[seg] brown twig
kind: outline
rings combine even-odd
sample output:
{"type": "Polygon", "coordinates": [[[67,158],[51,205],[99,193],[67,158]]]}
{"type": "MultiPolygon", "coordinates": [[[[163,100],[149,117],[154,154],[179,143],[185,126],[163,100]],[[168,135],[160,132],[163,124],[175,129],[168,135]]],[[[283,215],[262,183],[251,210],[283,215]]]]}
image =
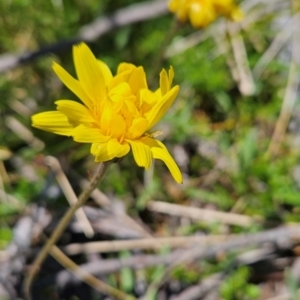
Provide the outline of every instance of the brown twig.
{"type": "Polygon", "coordinates": [[[136,298],[114,288],[105,283],[94,276],[76,264],[63,253],[60,249],[53,245],[50,250],[50,254],[63,266],[68,270],[75,276],[98,291],[109,296],[114,297],[114,299],[127,300],[136,300],[136,298]]]}
{"type": "Polygon", "coordinates": [[[73,216],[77,209],[81,207],[86,201],[91,193],[96,187],[100,181],[103,177],[106,171],[110,164],[109,162],[105,163],[101,163],[98,168],[98,169],[90,183],[89,187],[83,191],[79,197],[77,202],[72,206],[68,210],[60,221],[58,225],[52,234],[50,238],[39,253],[35,259],[24,281],[23,288],[25,299],[29,300],[31,299],[30,292],[31,285],[34,278],[40,267],[44,261],[48,254],[51,248],[57,241],[60,237],[71,220],[73,216]]]}
{"type": "MultiPolygon", "coordinates": [[[[91,193],[90,197],[94,200],[96,204],[103,208],[105,210],[114,212],[114,208],[112,204],[114,202],[110,200],[109,197],[102,192],[98,189],[97,188],[91,193]]],[[[126,222],[129,226],[130,227],[138,232],[141,236],[146,237],[151,237],[151,234],[147,232],[144,228],[124,211],[120,217],[123,221],[127,221],[126,222]]],[[[86,179],[81,178],[79,179],[79,183],[81,187],[83,189],[87,187],[89,183],[86,179]]]]}
{"type": "Polygon", "coordinates": [[[178,247],[190,247],[195,244],[200,245],[205,245],[208,243],[215,243],[232,237],[228,236],[219,235],[206,236],[188,236],[168,237],[150,238],[131,240],[121,240],[111,241],[97,242],[93,242],[82,244],[71,244],[63,248],[64,252],[65,252],[69,255],[75,255],[81,253],[103,253],[120,251],[127,250],[145,249],[150,250],[158,250],[165,247],[175,248],[178,247]]]}
{"type": "MultiPolygon", "coordinates": [[[[169,265],[169,271],[165,274],[167,279],[168,272],[175,267],[183,263],[186,264],[192,261],[212,258],[216,257],[219,253],[228,253],[232,251],[239,251],[242,249],[250,247],[257,247],[262,244],[267,243],[273,244],[275,248],[282,249],[290,248],[295,244],[300,242],[300,226],[286,226],[262,232],[251,234],[238,235],[218,242],[207,242],[206,244],[196,245],[186,250],[176,250],[164,255],[137,255],[132,257],[121,259],[108,259],[81,265],[81,267],[92,274],[103,275],[117,272],[123,268],[128,267],[135,270],[157,265],[169,265]]],[[[66,271],[62,271],[59,273],[66,275],[66,271]]]]}
{"type": "Polygon", "coordinates": [[[216,288],[223,280],[224,274],[222,273],[218,273],[212,275],[207,278],[206,278],[197,285],[193,285],[189,287],[183,291],[178,295],[172,298],[172,300],[193,300],[202,298],[207,292],[212,290],[216,288]]]}
{"type": "Polygon", "coordinates": [[[286,248],[295,242],[295,238],[299,243],[300,239],[300,226],[295,226],[293,227],[283,227],[258,233],[252,234],[241,235],[227,241],[218,243],[213,245],[209,245],[209,247],[200,248],[196,246],[190,249],[172,255],[173,259],[172,263],[166,268],[162,277],[162,280],[153,281],[148,288],[147,295],[151,294],[159,288],[169,277],[172,269],[176,266],[183,264],[187,264],[192,262],[196,260],[212,258],[216,257],[218,253],[225,253],[229,252],[233,250],[238,251],[244,248],[251,246],[257,246],[264,243],[271,243],[276,244],[278,248],[286,248]]]}

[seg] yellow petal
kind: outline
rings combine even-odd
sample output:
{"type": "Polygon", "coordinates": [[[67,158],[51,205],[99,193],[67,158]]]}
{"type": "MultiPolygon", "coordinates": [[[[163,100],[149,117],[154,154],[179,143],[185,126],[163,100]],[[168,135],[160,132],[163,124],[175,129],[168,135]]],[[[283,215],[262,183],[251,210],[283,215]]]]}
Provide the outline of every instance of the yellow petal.
{"type": "Polygon", "coordinates": [[[119,64],[116,76],[114,76],[109,85],[108,88],[110,90],[122,83],[124,82],[128,82],[129,77],[132,72],[136,67],[135,65],[127,63],[122,63],[120,64],[119,64]]]}
{"type": "Polygon", "coordinates": [[[85,127],[84,125],[80,125],[73,130],[72,135],[75,141],[83,143],[103,143],[108,141],[109,139],[110,138],[104,135],[103,134],[99,128],[85,127]]]}
{"type": "Polygon", "coordinates": [[[235,8],[231,11],[231,12],[229,16],[231,20],[238,22],[242,21],[244,17],[244,14],[242,10],[237,7],[235,8]]]}
{"type": "Polygon", "coordinates": [[[124,136],[126,129],[126,125],[124,119],[121,115],[113,115],[110,121],[110,133],[111,137],[119,139],[124,136]]]}
{"type": "Polygon", "coordinates": [[[176,12],[177,8],[178,10],[179,4],[179,0],[171,0],[170,2],[169,0],[168,7],[171,12],[176,12]]]}
{"type": "Polygon", "coordinates": [[[66,115],[70,120],[70,121],[73,120],[77,122],[75,123],[95,123],[95,121],[90,112],[90,110],[83,105],[77,102],[70,100],[59,100],[54,103],[57,105],[57,110],[66,115]]]}
{"type": "Polygon", "coordinates": [[[151,148],[151,149],[153,156],[154,159],[159,159],[163,161],[165,163],[173,177],[177,183],[182,183],[183,181],[182,174],[174,160],[170,154],[166,149],[158,148],[154,147],[156,148],[151,148]]]}
{"type": "Polygon", "coordinates": [[[130,147],[127,143],[121,144],[115,139],[111,139],[106,143],[96,143],[92,144],[91,148],[91,152],[95,157],[95,161],[97,162],[101,162],[108,161],[117,157],[122,157],[126,155],[130,151],[130,147]]]}
{"type": "Polygon", "coordinates": [[[103,106],[103,108],[101,118],[100,120],[101,128],[105,134],[109,135],[110,133],[110,122],[112,117],[113,109],[111,102],[107,102],[105,106],[103,106]]]}
{"type": "Polygon", "coordinates": [[[148,89],[146,78],[146,75],[144,70],[143,67],[138,67],[133,69],[129,79],[128,82],[131,88],[132,93],[136,95],[138,95],[139,90],[144,89],[148,89]]]}
{"type": "Polygon", "coordinates": [[[145,167],[145,169],[149,169],[151,165],[152,161],[152,156],[151,151],[149,146],[145,144],[140,141],[136,141],[126,140],[130,145],[133,153],[134,158],[138,166],[143,167],[145,167]]]}
{"type": "Polygon", "coordinates": [[[81,85],[78,80],[77,80],[73,77],[63,68],[58,64],[54,62],[52,66],[53,69],[56,74],[63,83],[87,106],[91,108],[92,108],[92,102],[83,89],[81,85]]]}
{"type": "Polygon", "coordinates": [[[181,172],[178,167],[176,163],[168,151],[164,144],[157,140],[147,137],[145,137],[141,139],[141,141],[150,147],[152,154],[154,159],[159,159],[163,161],[165,163],[176,182],[181,183],[183,181],[181,172]]]}
{"type": "Polygon", "coordinates": [[[147,114],[148,110],[149,112],[161,98],[162,96],[160,91],[158,89],[158,92],[153,92],[147,89],[144,89],[140,91],[140,108],[142,115],[147,114]]]}
{"type": "Polygon", "coordinates": [[[174,70],[172,66],[170,66],[168,74],[167,73],[165,69],[162,70],[160,74],[160,85],[161,95],[164,96],[171,88],[174,77],[174,70]]]}
{"type": "Polygon", "coordinates": [[[57,111],[51,111],[47,112],[44,112],[36,114],[31,117],[32,119],[32,126],[36,128],[51,132],[57,134],[61,135],[70,136],[71,135],[73,130],[73,126],[69,123],[68,118],[63,114],[57,111]]]}
{"type": "Polygon", "coordinates": [[[195,28],[200,28],[205,27],[209,24],[216,19],[217,16],[212,4],[206,3],[205,5],[198,3],[193,3],[190,7],[189,13],[189,17],[192,24],[195,28]]]}
{"type": "Polygon", "coordinates": [[[169,8],[171,12],[175,13],[180,22],[184,22],[187,20],[188,16],[188,11],[189,3],[188,1],[176,0],[172,0],[169,4],[169,8]]]}
{"type": "Polygon", "coordinates": [[[113,77],[113,76],[110,69],[109,68],[103,61],[99,60],[98,59],[98,63],[100,67],[102,74],[103,74],[106,86],[109,84],[113,77]]]}
{"type": "Polygon", "coordinates": [[[109,95],[110,99],[115,102],[118,102],[122,100],[129,99],[134,100],[134,96],[132,94],[129,84],[125,82],[121,82],[121,83],[111,89],[110,88],[109,95]]]}
{"type": "Polygon", "coordinates": [[[117,74],[128,73],[129,73],[134,69],[137,67],[133,64],[129,63],[120,63],[117,70],[117,74]]]}
{"type": "Polygon", "coordinates": [[[167,93],[169,89],[168,78],[167,73],[165,69],[163,69],[160,74],[160,84],[161,94],[162,96],[166,94],[167,93]]]}
{"type": "MultiPolygon", "coordinates": [[[[136,105],[131,101],[129,100],[125,100],[124,103],[124,107],[123,107],[125,110],[125,106],[128,111],[128,115],[129,115],[135,118],[139,118],[141,115],[141,114],[138,109],[136,105]]],[[[126,115],[125,117],[127,117],[126,115]]]]}
{"type": "Polygon", "coordinates": [[[174,68],[171,66],[170,66],[168,74],[169,82],[169,90],[171,87],[173,82],[174,76],[174,68]]]}
{"type": "Polygon", "coordinates": [[[93,102],[100,101],[106,97],[106,92],[105,79],[99,64],[97,60],[91,51],[86,44],[82,43],[81,44],[74,46],[73,49],[74,62],[77,74],[79,81],[87,95],[91,98],[93,102]]]}
{"type": "Polygon", "coordinates": [[[127,155],[130,150],[130,148],[127,142],[123,143],[124,144],[119,143],[116,139],[110,139],[108,142],[107,147],[107,151],[109,155],[113,158],[118,157],[118,158],[127,155]]]}
{"type": "Polygon", "coordinates": [[[108,161],[112,159],[110,155],[108,154],[107,149],[107,143],[93,143],[91,147],[91,155],[92,153],[95,157],[95,162],[103,162],[108,161]]]}
{"type": "Polygon", "coordinates": [[[174,86],[168,93],[163,96],[151,110],[147,113],[145,115],[149,122],[148,128],[147,130],[151,129],[164,115],[169,108],[172,104],[177,96],[179,91],[179,86],[174,86]]]}
{"type": "Polygon", "coordinates": [[[140,137],[144,134],[148,127],[148,122],[146,119],[142,118],[137,118],[139,119],[134,119],[131,126],[128,130],[127,137],[132,140],[136,140],[135,139],[140,137]]]}

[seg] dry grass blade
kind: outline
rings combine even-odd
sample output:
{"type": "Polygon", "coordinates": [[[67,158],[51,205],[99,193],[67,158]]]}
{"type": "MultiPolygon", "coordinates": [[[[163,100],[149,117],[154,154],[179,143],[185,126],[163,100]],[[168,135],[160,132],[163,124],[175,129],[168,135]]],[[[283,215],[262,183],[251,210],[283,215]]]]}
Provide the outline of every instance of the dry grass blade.
{"type": "Polygon", "coordinates": [[[2,190],[0,187],[0,202],[4,202],[9,203],[9,204],[14,206],[15,209],[21,210],[25,208],[25,204],[23,203],[13,196],[5,192],[5,190],[2,190]]]}
{"type": "Polygon", "coordinates": [[[275,57],[279,52],[283,46],[289,39],[291,36],[293,32],[293,26],[294,22],[298,23],[298,27],[300,24],[300,14],[296,14],[290,19],[287,22],[279,32],[276,36],[273,41],[269,47],[264,53],[257,63],[253,69],[253,74],[256,80],[258,80],[264,71],[266,67],[275,57]]]}
{"type": "Polygon", "coordinates": [[[245,45],[242,36],[240,32],[240,26],[232,22],[227,22],[227,30],[231,44],[235,61],[236,69],[238,73],[238,86],[241,93],[246,96],[252,96],[255,92],[255,85],[252,74],[250,69],[245,45]]]}
{"type": "Polygon", "coordinates": [[[290,248],[293,243],[300,240],[300,226],[287,226],[253,234],[241,235],[229,240],[215,244],[205,248],[200,248],[196,246],[193,247],[184,251],[173,254],[172,263],[168,266],[159,280],[154,280],[150,285],[147,292],[147,296],[151,294],[167,281],[174,267],[183,264],[187,264],[197,260],[215,257],[219,253],[228,253],[234,249],[236,251],[251,246],[257,246],[266,243],[273,243],[275,247],[290,248]]]}
{"type": "Polygon", "coordinates": [[[152,211],[158,212],[181,217],[187,217],[193,219],[206,221],[211,222],[219,222],[232,225],[236,225],[240,226],[247,227],[257,222],[257,220],[248,216],[245,216],[237,214],[217,211],[210,210],[193,207],[189,207],[181,205],[168,203],[164,202],[155,201],[151,201],[147,204],[147,208],[152,211]]]}
{"type": "MultiPolygon", "coordinates": [[[[107,195],[102,192],[97,188],[91,193],[90,197],[94,200],[96,204],[105,209],[105,210],[114,211],[114,206],[113,208],[112,202],[108,197],[107,195]]],[[[151,237],[151,234],[146,231],[142,226],[127,214],[126,213],[122,213],[122,219],[126,221],[127,225],[141,234],[142,236],[147,237],[151,237]]],[[[82,178],[80,180],[80,185],[82,189],[86,189],[89,184],[89,183],[86,179],[82,178]]]]}
{"type": "Polygon", "coordinates": [[[289,71],[288,79],[286,87],[283,101],[279,117],[276,123],[274,131],[268,148],[267,153],[272,156],[276,155],[282,142],[284,138],[289,121],[292,113],[297,96],[297,93],[300,82],[299,72],[300,62],[300,29],[298,19],[294,18],[292,21],[293,27],[292,54],[289,71]]]}
{"type": "MultiPolygon", "coordinates": [[[[59,162],[56,158],[51,156],[47,156],[45,159],[45,162],[50,168],[55,175],[56,179],[64,194],[66,198],[71,206],[75,204],[78,200],[76,195],[72,187],[62,169],[59,162]]],[[[94,231],[82,207],[75,212],[75,215],[79,222],[83,231],[87,237],[93,237],[94,233],[94,231]]]]}
{"type": "Polygon", "coordinates": [[[35,137],[31,131],[19,121],[15,118],[11,116],[5,119],[5,123],[8,128],[16,134],[19,138],[25,142],[30,146],[38,150],[42,150],[44,147],[44,142],[35,137]]]}
{"type": "MultiPolygon", "coordinates": [[[[279,295],[271,298],[265,299],[268,300],[290,300],[292,299],[290,294],[288,293],[284,293],[286,294],[279,295]]],[[[299,298],[300,296],[300,292],[299,290],[297,294],[298,296],[299,298]]]]}
{"type": "Polygon", "coordinates": [[[186,236],[154,238],[150,238],[134,240],[121,240],[113,241],[97,242],[93,242],[82,244],[71,244],[67,246],[63,249],[66,253],[70,255],[74,255],[82,253],[106,253],[127,250],[145,249],[150,250],[157,250],[166,247],[176,248],[177,247],[189,247],[196,244],[200,245],[202,244],[206,246],[208,244],[221,241],[232,237],[228,236],[218,235],[216,236],[212,235],[210,236],[186,236]]]}

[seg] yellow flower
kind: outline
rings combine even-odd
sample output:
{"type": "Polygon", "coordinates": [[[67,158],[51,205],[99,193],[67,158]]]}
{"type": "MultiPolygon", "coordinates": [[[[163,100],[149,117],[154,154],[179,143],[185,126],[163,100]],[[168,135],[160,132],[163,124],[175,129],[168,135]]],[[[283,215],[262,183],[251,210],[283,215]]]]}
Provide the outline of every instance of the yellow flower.
{"type": "Polygon", "coordinates": [[[160,74],[160,87],[154,93],[148,89],[144,68],[127,63],[121,63],[118,68],[117,73],[114,77],[105,62],[97,60],[86,44],[82,43],[73,47],[74,62],[78,80],[73,77],[57,63],[53,63],[53,69],[62,82],[81,100],[82,104],[76,101],[63,99],[55,102],[58,110],[39,113],[32,116],[32,126],[43,130],[52,132],[59,135],[72,136],[75,141],[83,143],[91,143],[91,152],[94,156],[96,162],[102,162],[125,156],[131,149],[137,165],[149,169],[153,158],[162,160],[166,164],[177,183],[182,183],[182,174],[172,157],[163,143],[155,139],[155,135],[148,132],[164,115],[175,99],[179,91],[179,86],[172,87],[174,72],[172,66],[168,73],[163,69],[160,74]]]}
{"type": "Polygon", "coordinates": [[[196,28],[202,28],[207,26],[217,18],[220,16],[224,16],[230,19],[235,21],[239,21],[242,19],[243,15],[242,11],[239,8],[234,2],[234,0],[171,0],[169,3],[169,10],[175,14],[179,21],[184,22],[190,20],[191,24],[196,28]]]}

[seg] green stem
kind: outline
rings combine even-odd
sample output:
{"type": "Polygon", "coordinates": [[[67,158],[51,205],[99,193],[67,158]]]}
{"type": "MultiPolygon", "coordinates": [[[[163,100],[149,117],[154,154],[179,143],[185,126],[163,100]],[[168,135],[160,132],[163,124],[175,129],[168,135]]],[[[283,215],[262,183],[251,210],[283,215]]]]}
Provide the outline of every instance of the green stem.
{"type": "Polygon", "coordinates": [[[78,198],[78,201],[74,205],[70,207],[62,218],[50,237],[44,246],[38,254],[29,270],[28,274],[25,278],[24,282],[23,287],[24,296],[26,300],[30,300],[31,298],[30,294],[30,290],[33,280],[40,268],[40,267],[46,258],[52,246],[56,244],[56,243],[63,233],[65,229],[69,224],[77,209],[81,207],[87,200],[91,193],[97,186],[100,181],[103,177],[111,162],[106,163],[101,163],[98,168],[88,187],[82,192],[78,198]]]}

